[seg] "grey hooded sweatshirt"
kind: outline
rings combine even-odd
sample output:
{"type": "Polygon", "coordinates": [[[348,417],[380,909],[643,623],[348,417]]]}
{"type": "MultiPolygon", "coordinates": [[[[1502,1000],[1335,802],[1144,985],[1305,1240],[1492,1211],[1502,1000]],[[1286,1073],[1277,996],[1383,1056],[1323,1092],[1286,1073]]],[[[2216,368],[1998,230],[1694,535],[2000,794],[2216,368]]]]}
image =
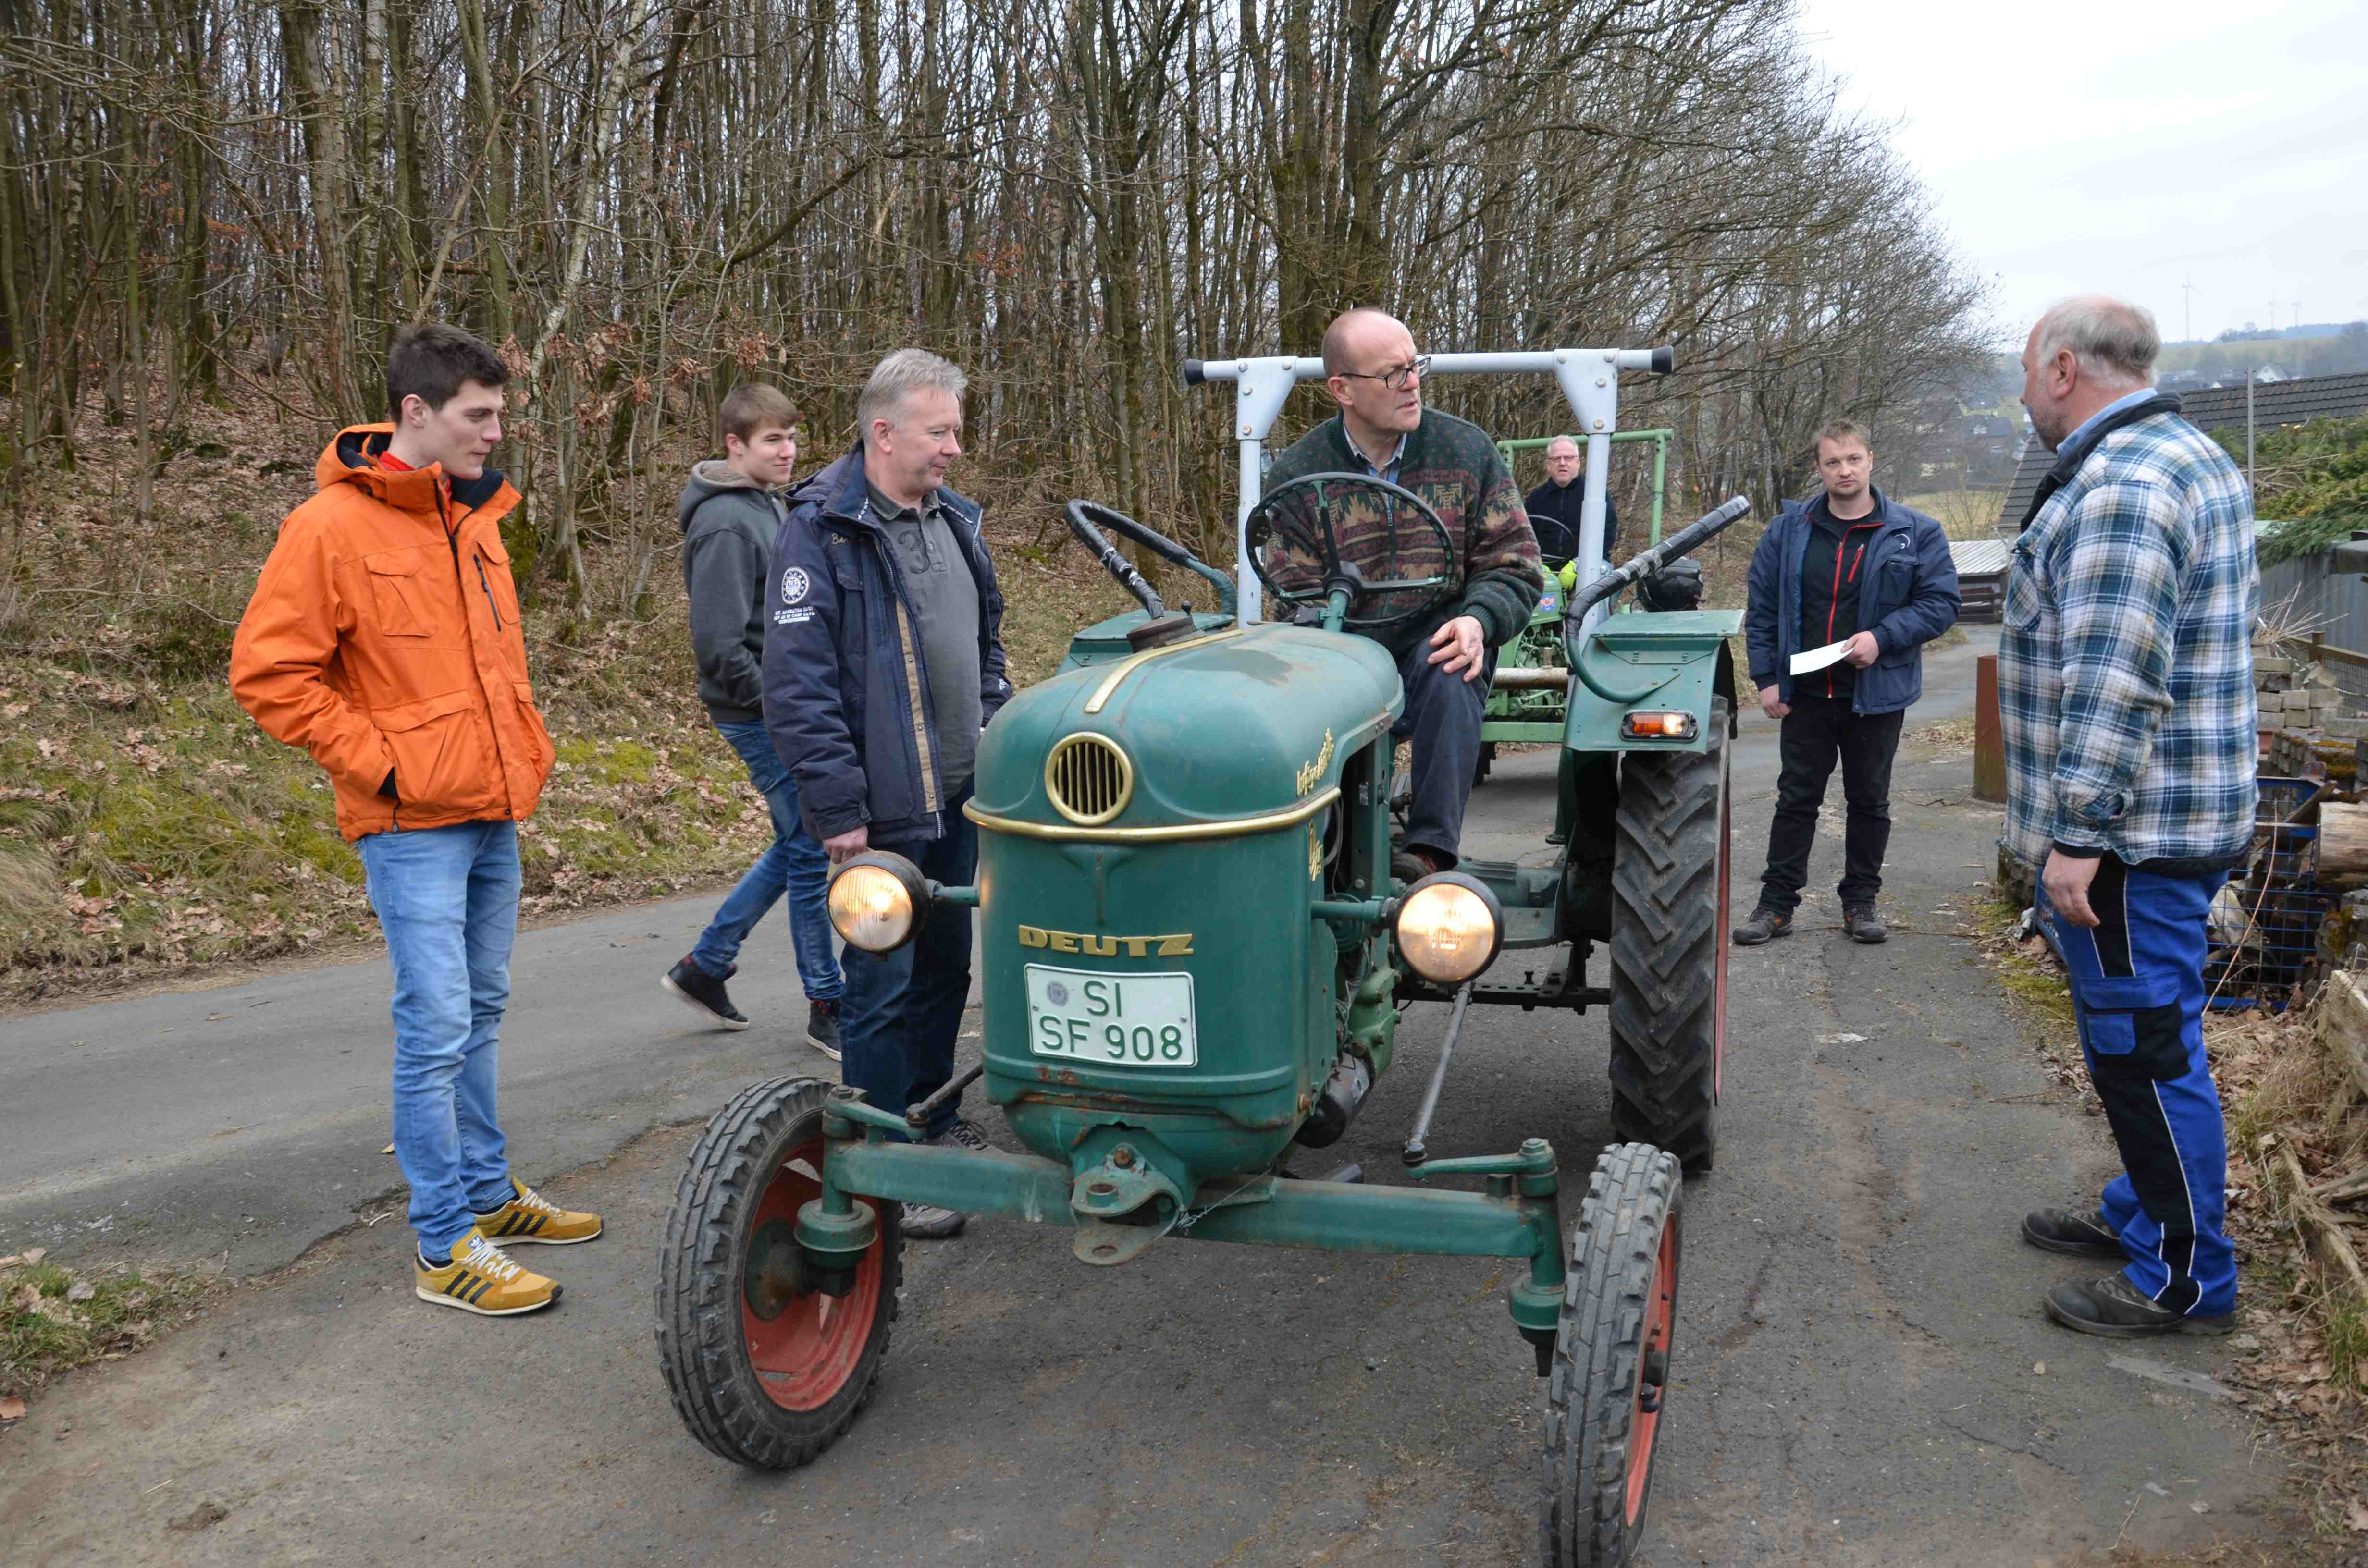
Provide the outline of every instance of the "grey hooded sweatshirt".
{"type": "Polygon", "coordinates": [[[717,724],[763,721],[761,667],[770,545],[783,516],[778,494],[735,472],[722,460],[697,462],[679,499],[678,517],[683,532],[680,559],[687,593],[700,698],[717,724]]]}

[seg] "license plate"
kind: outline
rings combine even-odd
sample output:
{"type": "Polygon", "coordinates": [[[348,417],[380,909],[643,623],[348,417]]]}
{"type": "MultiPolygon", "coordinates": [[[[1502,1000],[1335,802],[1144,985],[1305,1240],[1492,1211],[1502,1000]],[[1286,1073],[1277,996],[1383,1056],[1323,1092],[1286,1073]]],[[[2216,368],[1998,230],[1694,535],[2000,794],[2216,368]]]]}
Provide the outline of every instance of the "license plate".
{"type": "Polygon", "coordinates": [[[1187,972],[1115,974],[1028,964],[1025,971],[1031,1051],[1036,1054],[1102,1065],[1150,1068],[1189,1068],[1198,1064],[1192,976],[1187,972]]]}

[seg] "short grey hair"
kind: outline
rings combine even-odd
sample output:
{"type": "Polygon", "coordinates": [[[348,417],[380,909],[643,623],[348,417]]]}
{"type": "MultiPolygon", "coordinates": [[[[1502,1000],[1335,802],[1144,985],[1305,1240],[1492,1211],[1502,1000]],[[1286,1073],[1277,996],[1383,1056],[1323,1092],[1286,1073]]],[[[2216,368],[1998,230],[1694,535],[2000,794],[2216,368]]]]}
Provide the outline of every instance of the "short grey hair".
{"type": "Polygon", "coordinates": [[[2066,299],[2050,307],[2037,325],[2035,356],[2042,364],[2066,349],[2072,352],[2083,374],[2106,384],[2138,388],[2151,385],[2162,341],[2152,312],[2127,301],[2103,294],[2066,299]]]}
{"type": "Polygon", "coordinates": [[[868,441],[874,419],[888,419],[893,426],[899,421],[909,397],[917,391],[940,390],[959,400],[967,387],[968,376],[950,360],[923,348],[904,348],[889,354],[877,366],[863,387],[856,414],[860,437],[868,441]]]}
{"type": "Polygon", "coordinates": [[[1550,456],[1554,447],[1559,444],[1567,443],[1573,447],[1576,453],[1583,456],[1585,448],[1577,437],[1572,434],[1563,433],[1550,437],[1544,449],[1546,454],[1550,456]]]}

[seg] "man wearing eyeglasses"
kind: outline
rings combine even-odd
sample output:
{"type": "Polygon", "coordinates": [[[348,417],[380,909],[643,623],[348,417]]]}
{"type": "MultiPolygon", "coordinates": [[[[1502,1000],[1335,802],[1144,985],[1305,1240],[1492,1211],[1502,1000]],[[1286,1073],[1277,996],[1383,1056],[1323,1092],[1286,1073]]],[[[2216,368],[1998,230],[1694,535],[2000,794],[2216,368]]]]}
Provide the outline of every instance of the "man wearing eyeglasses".
{"type": "MultiPolygon", "coordinates": [[[[1279,455],[1265,481],[1269,489],[1302,474],[1339,472],[1366,473],[1407,489],[1431,505],[1445,526],[1458,559],[1447,563],[1461,584],[1444,609],[1368,633],[1397,657],[1406,704],[1396,733],[1413,742],[1412,796],[1404,846],[1393,858],[1393,874],[1406,881],[1456,865],[1465,805],[1475,772],[1493,648],[1517,637],[1534,611],[1544,590],[1539,547],[1512,477],[1490,437],[1474,424],[1422,406],[1421,372],[1427,363],[1404,324],[1377,309],[1358,308],[1333,320],[1322,343],[1328,389],[1340,412],[1279,455]]],[[[1373,580],[1425,575],[1439,570],[1438,561],[1388,560],[1390,535],[1369,494],[1342,496],[1344,517],[1333,519],[1345,560],[1373,580]]]]}

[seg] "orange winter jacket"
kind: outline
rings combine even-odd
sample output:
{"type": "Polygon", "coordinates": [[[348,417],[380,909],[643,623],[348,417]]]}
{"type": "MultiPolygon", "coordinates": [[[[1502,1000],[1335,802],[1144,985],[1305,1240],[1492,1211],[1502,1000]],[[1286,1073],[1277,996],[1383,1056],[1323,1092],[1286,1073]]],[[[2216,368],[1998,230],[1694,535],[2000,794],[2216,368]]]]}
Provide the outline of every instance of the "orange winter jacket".
{"type": "Polygon", "coordinates": [[[497,524],[520,497],[495,472],[444,490],[439,468],[387,472],[367,460],[386,448],[392,425],[348,427],[332,441],[316,464],[317,494],[290,514],[265,564],[233,642],[229,679],[235,697],[274,739],[309,750],[334,784],[339,830],[348,841],[393,828],[427,828],[469,821],[524,820],[534,809],[553,761],[553,747],[532,698],[513,578],[497,524]],[[381,791],[391,773],[395,794],[381,791]]]}

